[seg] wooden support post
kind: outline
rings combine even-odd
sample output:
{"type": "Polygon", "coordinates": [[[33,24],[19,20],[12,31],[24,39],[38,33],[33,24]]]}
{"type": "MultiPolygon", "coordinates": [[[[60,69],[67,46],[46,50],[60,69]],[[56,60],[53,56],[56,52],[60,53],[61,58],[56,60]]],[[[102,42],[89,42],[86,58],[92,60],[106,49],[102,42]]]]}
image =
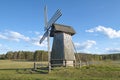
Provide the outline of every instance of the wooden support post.
{"type": "Polygon", "coordinates": [[[48,39],[47,37],[48,45],[48,69],[49,67],[48,71],[51,72],[51,59],[50,46],[50,40],[49,42],[50,37],[49,36],[50,34],[48,32],[48,39]]]}
{"type": "Polygon", "coordinates": [[[34,61],[34,70],[36,70],[36,63],[34,61]]]}
{"type": "Polygon", "coordinates": [[[80,59],[79,66],[81,69],[82,64],[81,60],[80,59]]]}

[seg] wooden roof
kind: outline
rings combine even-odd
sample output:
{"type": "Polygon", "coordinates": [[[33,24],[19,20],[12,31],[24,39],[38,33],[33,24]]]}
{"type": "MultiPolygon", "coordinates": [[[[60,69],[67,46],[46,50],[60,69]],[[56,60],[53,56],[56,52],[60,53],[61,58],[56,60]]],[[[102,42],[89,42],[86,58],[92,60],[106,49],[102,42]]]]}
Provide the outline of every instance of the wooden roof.
{"type": "Polygon", "coordinates": [[[52,27],[50,34],[51,37],[54,37],[54,33],[61,32],[67,33],[71,35],[74,35],[76,33],[74,29],[70,26],[59,24],[53,24],[52,27]]]}

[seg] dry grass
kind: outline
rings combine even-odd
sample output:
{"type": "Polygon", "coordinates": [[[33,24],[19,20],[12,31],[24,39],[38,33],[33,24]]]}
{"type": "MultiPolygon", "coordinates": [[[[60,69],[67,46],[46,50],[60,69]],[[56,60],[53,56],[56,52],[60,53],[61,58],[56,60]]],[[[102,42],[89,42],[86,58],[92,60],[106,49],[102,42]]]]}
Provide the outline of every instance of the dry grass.
{"type": "Polygon", "coordinates": [[[0,60],[1,65],[0,63],[0,69],[4,69],[13,68],[32,68],[33,67],[33,63],[35,62],[26,62],[24,61],[20,62],[22,61],[18,61],[4,60],[0,60]]]}
{"type": "Polygon", "coordinates": [[[81,68],[77,68],[67,67],[68,68],[63,67],[59,67],[53,68],[53,69],[50,74],[47,74],[47,70],[43,69],[38,69],[37,72],[32,71],[31,69],[33,68],[33,63],[35,62],[19,61],[2,60],[0,60],[0,80],[120,80],[120,62],[118,61],[103,61],[98,63],[100,64],[89,65],[91,66],[85,66],[81,68]]]}

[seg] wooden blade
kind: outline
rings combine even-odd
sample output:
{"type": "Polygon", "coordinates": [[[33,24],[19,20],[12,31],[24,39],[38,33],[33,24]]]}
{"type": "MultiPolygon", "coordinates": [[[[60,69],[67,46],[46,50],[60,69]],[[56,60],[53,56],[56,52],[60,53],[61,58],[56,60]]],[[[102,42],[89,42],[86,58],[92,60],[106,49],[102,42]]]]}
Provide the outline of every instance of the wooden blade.
{"type": "Polygon", "coordinates": [[[62,14],[60,10],[58,9],[53,16],[49,21],[47,25],[47,29],[48,29],[52,26],[53,22],[54,24],[55,22],[62,14]]]}
{"type": "Polygon", "coordinates": [[[46,37],[48,37],[49,34],[48,29],[44,34],[40,40],[40,44],[43,42],[46,37]]]}

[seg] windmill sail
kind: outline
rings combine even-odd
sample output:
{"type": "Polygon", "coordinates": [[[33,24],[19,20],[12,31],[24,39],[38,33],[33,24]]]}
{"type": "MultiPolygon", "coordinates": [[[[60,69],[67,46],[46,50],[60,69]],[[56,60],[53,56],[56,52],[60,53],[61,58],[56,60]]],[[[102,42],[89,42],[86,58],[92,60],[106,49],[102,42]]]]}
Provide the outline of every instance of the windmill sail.
{"type": "Polygon", "coordinates": [[[53,16],[49,21],[48,23],[47,20],[47,7],[45,6],[44,10],[45,22],[45,30],[47,30],[44,34],[42,38],[40,40],[40,45],[49,34],[49,32],[48,32],[51,27],[54,22],[55,24],[55,22],[62,14],[59,8],[58,10],[57,10],[53,16]]]}
{"type": "Polygon", "coordinates": [[[48,38],[49,31],[48,33],[48,29],[44,34],[40,40],[40,44],[44,41],[47,36],[48,38]]]}
{"type": "Polygon", "coordinates": [[[53,25],[51,24],[55,23],[56,20],[57,22],[57,20],[62,14],[60,10],[61,9],[58,9],[53,16],[49,21],[47,25],[47,29],[48,29],[53,25]]]}
{"type": "Polygon", "coordinates": [[[45,22],[45,25],[44,30],[48,29],[47,28],[47,18],[48,20],[47,15],[47,6],[45,6],[44,9],[44,16],[45,20],[44,18],[45,22]]]}

